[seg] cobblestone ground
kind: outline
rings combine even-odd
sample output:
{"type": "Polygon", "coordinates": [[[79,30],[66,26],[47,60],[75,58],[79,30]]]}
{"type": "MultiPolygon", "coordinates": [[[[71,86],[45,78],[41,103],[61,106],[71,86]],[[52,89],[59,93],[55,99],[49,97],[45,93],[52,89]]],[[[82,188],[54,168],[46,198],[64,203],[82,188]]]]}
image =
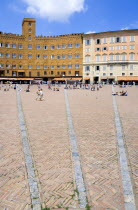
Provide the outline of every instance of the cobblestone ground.
{"type": "Polygon", "coordinates": [[[122,122],[122,126],[123,128],[125,141],[128,154],[129,162],[131,171],[131,175],[136,199],[137,209],[138,207],[138,87],[135,87],[119,88],[118,87],[114,89],[117,91],[127,90],[129,95],[127,96],[129,97],[122,97],[118,96],[116,97],[120,116],[122,122]]]}
{"type": "Polygon", "coordinates": [[[89,202],[92,208],[97,209],[124,209],[123,201],[122,186],[120,176],[120,170],[118,162],[118,154],[116,136],[114,122],[114,114],[112,102],[112,94],[111,87],[104,86],[100,91],[78,90],[72,91],[68,91],[69,97],[70,106],[74,124],[79,146],[81,156],[83,173],[84,175],[89,197],[89,202]]]}
{"type": "Polygon", "coordinates": [[[22,145],[20,137],[20,133],[18,121],[16,101],[16,91],[12,90],[5,92],[2,90],[0,90],[0,209],[3,210],[16,210],[31,209],[30,206],[31,204],[29,191],[28,184],[26,176],[26,170],[24,161],[24,157],[22,149],[22,145]]]}
{"type": "Polygon", "coordinates": [[[71,207],[78,207],[78,201],[76,201],[77,197],[75,192],[76,188],[74,184],[74,178],[70,147],[68,132],[68,127],[66,115],[65,99],[64,96],[63,91],[56,92],[49,90],[43,85],[44,95],[44,101],[35,101],[36,96],[37,86],[33,86],[30,93],[23,92],[21,93],[22,97],[23,108],[27,125],[28,132],[36,169],[39,179],[39,185],[41,193],[41,197],[44,207],[52,208],[71,207]]]}

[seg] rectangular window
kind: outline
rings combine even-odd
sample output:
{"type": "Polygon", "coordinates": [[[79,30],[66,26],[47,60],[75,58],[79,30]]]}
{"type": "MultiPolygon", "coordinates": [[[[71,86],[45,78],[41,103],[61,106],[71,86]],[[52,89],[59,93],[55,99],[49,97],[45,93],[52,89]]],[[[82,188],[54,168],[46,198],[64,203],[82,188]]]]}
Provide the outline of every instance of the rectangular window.
{"type": "Polygon", "coordinates": [[[12,44],[12,48],[16,48],[16,44],[12,44]]]}
{"type": "Polygon", "coordinates": [[[24,55],[20,54],[18,55],[19,59],[22,59],[24,57],[22,56],[24,55]]]}
{"type": "Polygon", "coordinates": [[[71,71],[68,71],[69,76],[71,73],[71,71]]]}
{"type": "Polygon", "coordinates": [[[71,59],[72,57],[71,53],[70,55],[69,53],[68,58],[71,59]]]}
{"type": "Polygon", "coordinates": [[[37,65],[36,68],[39,69],[40,69],[40,65],[37,65]]]}
{"type": "Polygon", "coordinates": [[[19,44],[18,47],[19,49],[23,49],[23,45],[19,44]]]}
{"type": "Polygon", "coordinates": [[[113,76],[113,73],[110,73],[110,76],[113,76]]]}
{"type": "Polygon", "coordinates": [[[134,60],[134,53],[130,53],[130,60],[134,60]]]}
{"type": "Polygon", "coordinates": [[[62,68],[65,69],[66,67],[66,65],[62,65],[62,68]]]}
{"type": "Polygon", "coordinates": [[[118,54],[116,54],[116,61],[119,61],[120,59],[120,55],[118,54]]]}
{"type": "Polygon", "coordinates": [[[32,65],[28,65],[28,69],[32,69],[32,65]]]}
{"type": "Polygon", "coordinates": [[[49,47],[45,45],[44,47],[43,45],[44,50],[47,50],[48,48],[49,47]]]}
{"type": "Polygon", "coordinates": [[[62,46],[62,49],[65,49],[66,47],[66,45],[64,43],[62,46]]]}
{"type": "Polygon", "coordinates": [[[60,49],[62,47],[59,45],[57,45],[57,49],[60,49]]]}
{"type": "Polygon", "coordinates": [[[122,76],[125,76],[125,73],[122,73],[122,76]]]}
{"type": "Polygon", "coordinates": [[[133,76],[133,73],[130,73],[130,76],[133,76]]]}
{"type": "Polygon", "coordinates": [[[100,60],[100,55],[97,55],[96,58],[96,62],[99,62],[100,60]]]}
{"type": "Polygon", "coordinates": [[[126,36],[123,36],[122,38],[122,42],[126,42],[126,36]]]}
{"type": "Polygon", "coordinates": [[[70,65],[69,63],[68,68],[70,68],[71,70],[72,66],[71,63],[70,65]]]}
{"type": "Polygon", "coordinates": [[[133,64],[130,64],[130,70],[133,70],[133,64]]]}
{"type": "Polygon", "coordinates": [[[46,65],[44,65],[44,69],[47,69],[49,67],[46,65]]]}
{"type": "Polygon", "coordinates": [[[113,65],[110,65],[110,70],[113,70],[113,65]]]}
{"type": "Polygon", "coordinates": [[[75,71],[75,76],[79,76],[79,71],[75,71]]]}
{"type": "Polygon", "coordinates": [[[0,57],[3,58],[4,57],[4,53],[0,53],[0,57]]]}
{"type": "Polygon", "coordinates": [[[19,65],[19,69],[22,69],[24,67],[21,65],[19,65]]]}
{"type": "Polygon", "coordinates": [[[103,76],[106,76],[106,73],[103,73],[103,76]]]}
{"type": "Polygon", "coordinates": [[[51,59],[54,59],[54,55],[51,55],[51,59]]]}
{"type": "Polygon", "coordinates": [[[0,68],[3,68],[4,66],[4,64],[0,64],[0,68]]]}
{"type": "Polygon", "coordinates": [[[79,64],[75,64],[75,68],[79,68],[81,66],[79,64]]]}
{"type": "Polygon", "coordinates": [[[125,61],[126,59],[126,54],[122,54],[122,60],[125,61]]]}
{"type": "Polygon", "coordinates": [[[116,43],[119,43],[120,41],[120,37],[116,37],[116,43]]]}
{"type": "Polygon", "coordinates": [[[52,44],[51,49],[52,50],[54,50],[54,46],[52,44]]]}
{"type": "Polygon", "coordinates": [[[54,65],[51,65],[51,69],[54,69],[54,65]]]}
{"type": "Polygon", "coordinates": [[[40,54],[37,54],[36,57],[38,60],[40,58],[40,54]]]}
{"type": "Polygon", "coordinates": [[[32,45],[28,45],[28,49],[32,49],[32,45]]]}
{"type": "Polygon", "coordinates": [[[15,63],[14,65],[13,63],[12,68],[15,69],[16,67],[15,63]]]}
{"type": "Polygon", "coordinates": [[[65,59],[67,57],[64,55],[62,55],[62,59],[65,59]]]}
{"type": "Polygon", "coordinates": [[[85,50],[86,52],[90,52],[90,48],[86,48],[85,50]]]}
{"type": "Polygon", "coordinates": [[[116,46],[116,50],[120,50],[120,46],[116,46]]]}
{"type": "Polygon", "coordinates": [[[60,59],[62,57],[59,55],[57,55],[57,59],[60,59]]]}
{"type": "Polygon", "coordinates": [[[114,37],[110,37],[110,43],[114,43],[114,37]]]}
{"type": "Polygon", "coordinates": [[[103,55],[103,60],[104,62],[107,61],[107,55],[103,55]]]}
{"type": "Polygon", "coordinates": [[[135,41],[135,37],[134,36],[130,36],[130,42],[134,42],[135,41]]]}
{"type": "Polygon", "coordinates": [[[106,65],[103,65],[103,69],[105,72],[106,68],[106,65]]]}
{"type": "Polygon", "coordinates": [[[7,74],[9,74],[9,70],[7,70],[7,74]]]}
{"type": "Polygon", "coordinates": [[[32,59],[32,54],[28,54],[28,59],[32,59]]]}
{"type": "Polygon", "coordinates": [[[0,47],[4,47],[4,43],[0,43],[0,47]]]}
{"type": "Polygon", "coordinates": [[[80,46],[79,42],[78,44],[77,42],[75,45],[76,48],[79,48],[80,46]]]}
{"type": "Polygon", "coordinates": [[[126,44],[125,46],[124,44],[122,47],[123,50],[126,50],[127,48],[126,44]]]}
{"type": "Polygon", "coordinates": [[[40,50],[40,45],[37,45],[36,48],[38,50],[40,50]]]}
{"type": "Polygon", "coordinates": [[[110,50],[114,50],[114,46],[110,46],[109,48],[110,50]]]}
{"type": "Polygon", "coordinates": [[[90,71],[90,66],[85,66],[85,71],[90,71]]]}
{"type": "Polygon", "coordinates": [[[40,72],[37,72],[37,76],[40,77],[40,72]]]}
{"type": "Polygon", "coordinates": [[[113,55],[111,53],[110,57],[110,61],[113,61],[113,55]]]}
{"type": "Polygon", "coordinates": [[[106,44],[107,42],[107,38],[103,38],[103,43],[106,44]]]}
{"type": "Polygon", "coordinates": [[[134,45],[130,45],[130,49],[133,50],[134,49],[134,45]]]}
{"type": "Polygon", "coordinates": [[[29,28],[28,33],[31,33],[33,31],[30,29],[29,28]]]}
{"type": "Polygon", "coordinates": [[[80,54],[76,54],[75,57],[76,58],[80,58],[80,54]]]}
{"type": "Polygon", "coordinates": [[[8,43],[6,43],[5,46],[6,48],[10,48],[10,44],[8,43]]]}
{"type": "Polygon", "coordinates": [[[12,55],[12,58],[16,58],[16,54],[14,52],[12,55]]]}
{"type": "Polygon", "coordinates": [[[44,71],[44,75],[47,75],[47,73],[48,72],[44,71]]]}
{"type": "Polygon", "coordinates": [[[72,44],[68,44],[68,48],[72,48],[72,44]]]}
{"type": "Polygon", "coordinates": [[[6,64],[6,68],[10,68],[10,64],[6,64]]]}
{"type": "Polygon", "coordinates": [[[100,39],[97,39],[96,42],[96,44],[100,44],[101,43],[100,39]]]}
{"type": "Polygon", "coordinates": [[[32,37],[30,36],[28,36],[28,40],[31,41],[32,39],[32,37]]]}
{"type": "Polygon", "coordinates": [[[48,58],[48,55],[43,55],[43,58],[46,59],[48,58]]]}
{"type": "Polygon", "coordinates": [[[125,70],[125,67],[127,66],[123,65],[122,66],[122,70],[125,70]]]}
{"type": "Polygon", "coordinates": [[[85,40],[85,45],[90,45],[91,43],[90,39],[86,39],[88,40],[85,40]]]}
{"type": "Polygon", "coordinates": [[[100,66],[95,66],[95,70],[100,70],[100,66]]]}
{"type": "Polygon", "coordinates": [[[90,56],[86,56],[85,58],[85,62],[90,62],[90,56]]]}
{"type": "Polygon", "coordinates": [[[57,69],[60,69],[60,65],[57,65],[57,69]]]}

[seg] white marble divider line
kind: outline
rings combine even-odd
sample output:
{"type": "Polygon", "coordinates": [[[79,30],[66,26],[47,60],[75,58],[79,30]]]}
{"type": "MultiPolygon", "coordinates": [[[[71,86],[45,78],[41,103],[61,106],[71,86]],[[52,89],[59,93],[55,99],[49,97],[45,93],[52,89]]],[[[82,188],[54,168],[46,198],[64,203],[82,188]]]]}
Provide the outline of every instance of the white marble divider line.
{"type": "Polygon", "coordinates": [[[18,88],[17,89],[16,91],[17,99],[18,115],[20,127],[22,143],[23,147],[24,154],[26,167],[27,171],[28,183],[29,183],[30,193],[33,209],[34,210],[41,210],[41,206],[40,195],[38,187],[37,179],[35,174],[35,170],[32,156],[31,155],[30,147],[29,144],[27,131],[25,122],[24,117],[21,100],[20,92],[18,88]]]}
{"type": "Polygon", "coordinates": [[[75,134],[75,131],[73,125],[71,113],[68,98],[68,94],[66,88],[64,91],[66,107],[67,118],[68,122],[69,132],[70,141],[72,153],[72,157],[74,166],[75,175],[75,179],[77,187],[79,200],[79,204],[80,208],[85,208],[87,204],[86,188],[85,187],[83,176],[82,172],[80,159],[79,154],[77,143],[77,138],[75,134]]]}
{"type": "MultiPolygon", "coordinates": [[[[133,189],[129,172],[127,157],[126,152],[126,148],[125,143],[123,137],[123,128],[122,128],[120,119],[117,105],[116,100],[116,96],[112,95],[113,103],[115,119],[116,132],[118,145],[119,154],[119,158],[121,171],[122,180],[123,188],[124,200],[125,204],[125,209],[128,210],[136,210],[135,201],[133,190],[133,189]]],[[[114,94],[114,88],[112,85],[112,91],[114,94]]],[[[123,98],[122,99],[123,101],[123,98]]]]}

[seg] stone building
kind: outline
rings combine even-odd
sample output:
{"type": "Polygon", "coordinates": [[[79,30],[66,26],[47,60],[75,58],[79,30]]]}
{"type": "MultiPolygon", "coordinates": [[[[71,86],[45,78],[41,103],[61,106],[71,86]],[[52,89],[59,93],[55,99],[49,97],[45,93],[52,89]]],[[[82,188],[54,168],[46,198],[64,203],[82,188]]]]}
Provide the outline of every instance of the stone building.
{"type": "Polygon", "coordinates": [[[134,30],[129,30],[113,31],[98,33],[84,34],[83,37],[83,79],[86,83],[90,83],[103,81],[111,83],[112,81],[125,82],[138,81],[138,29],[134,30]]]}
{"type": "Polygon", "coordinates": [[[29,18],[25,18],[22,23],[22,35],[18,35],[10,33],[6,33],[0,32],[0,80],[16,80],[23,81],[37,79],[43,79],[46,81],[50,80],[54,80],[65,81],[66,79],[81,80],[83,72],[83,39],[82,34],[73,34],[54,36],[36,36],[36,20],[29,18]]]}

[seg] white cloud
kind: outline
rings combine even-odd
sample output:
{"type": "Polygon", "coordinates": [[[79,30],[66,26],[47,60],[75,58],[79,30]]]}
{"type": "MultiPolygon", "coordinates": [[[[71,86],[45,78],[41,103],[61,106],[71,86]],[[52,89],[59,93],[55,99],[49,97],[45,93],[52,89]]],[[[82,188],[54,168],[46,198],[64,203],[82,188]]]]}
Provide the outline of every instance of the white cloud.
{"type": "Polygon", "coordinates": [[[94,31],[89,31],[87,32],[86,33],[86,34],[97,33],[94,31]]]}
{"type": "Polygon", "coordinates": [[[121,29],[122,30],[136,29],[138,29],[138,21],[135,21],[135,22],[128,25],[128,26],[121,29]]]}
{"type": "Polygon", "coordinates": [[[84,4],[85,0],[21,0],[27,4],[26,11],[28,13],[42,18],[46,18],[50,21],[57,21],[64,22],[68,21],[71,15],[77,12],[79,13],[80,12],[85,11],[85,7],[84,4]]]}
{"type": "Polygon", "coordinates": [[[126,27],[124,28],[120,29],[122,30],[128,30],[130,28],[126,27]]]}

